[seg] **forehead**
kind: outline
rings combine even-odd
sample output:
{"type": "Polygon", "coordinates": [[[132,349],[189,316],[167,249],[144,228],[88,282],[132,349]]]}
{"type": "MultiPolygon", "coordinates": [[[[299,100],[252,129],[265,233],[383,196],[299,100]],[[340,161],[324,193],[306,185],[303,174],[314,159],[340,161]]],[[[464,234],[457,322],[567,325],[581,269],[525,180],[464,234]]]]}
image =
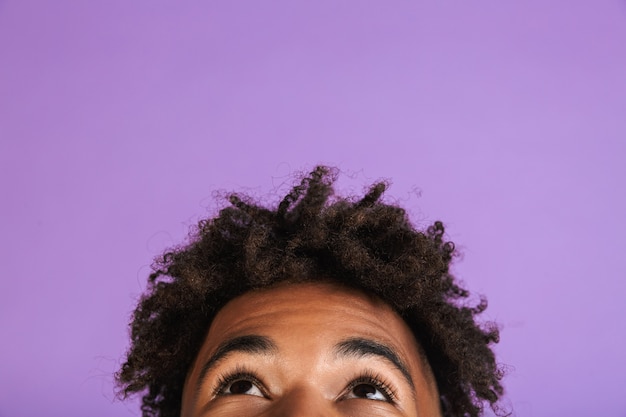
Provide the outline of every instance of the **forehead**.
{"type": "Polygon", "coordinates": [[[385,303],[379,299],[357,290],[330,283],[303,283],[301,284],[286,284],[268,289],[249,292],[229,302],[216,316],[211,326],[209,335],[231,335],[249,330],[259,330],[263,328],[280,328],[284,326],[315,326],[326,323],[368,333],[392,333],[387,331],[390,320],[393,327],[406,327],[403,320],[385,303]]]}

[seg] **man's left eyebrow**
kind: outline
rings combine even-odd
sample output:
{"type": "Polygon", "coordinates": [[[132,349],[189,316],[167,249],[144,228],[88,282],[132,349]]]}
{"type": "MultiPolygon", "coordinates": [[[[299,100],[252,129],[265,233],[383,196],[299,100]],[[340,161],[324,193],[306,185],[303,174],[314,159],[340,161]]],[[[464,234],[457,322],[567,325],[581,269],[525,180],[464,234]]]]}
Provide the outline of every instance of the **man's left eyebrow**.
{"type": "Polygon", "coordinates": [[[375,356],[382,358],[393,364],[402,374],[413,390],[415,390],[415,386],[407,366],[394,349],[380,342],[364,338],[351,338],[342,341],[335,345],[335,352],[341,356],[354,356],[358,357],[375,356]]]}

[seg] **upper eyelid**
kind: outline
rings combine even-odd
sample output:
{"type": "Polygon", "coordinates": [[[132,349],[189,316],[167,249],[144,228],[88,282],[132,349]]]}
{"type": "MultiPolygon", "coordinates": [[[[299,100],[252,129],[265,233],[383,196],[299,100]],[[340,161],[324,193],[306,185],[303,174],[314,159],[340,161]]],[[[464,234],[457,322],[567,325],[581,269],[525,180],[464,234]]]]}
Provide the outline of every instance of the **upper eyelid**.
{"type": "Polygon", "coordinates": [[[359,359],[372,357],[390,364],[399,371],[410,386],[413,391],[415,386],[408,367],[405,362],[393,347],[382,342],[365,338],[356,337],[347,339],[342,341],[335,346],[336,352],[341,356],[348,356],[355,357],[359,359]]]}
{"type": "Polygon", "coordinates": [[[347,396],[347,392],[362,383],[371,383],[384,394],[388,398],[390,402],[395,404],[398,400],[398,391],[396,387],[385,378],[378,374],[369,370],[367,370],[352,378],[351,377],[344,390],[347,396]]]}
{"type": "Polygon", "coordinates": [[[249,360],[250,356],[249,354],[236,351],[231,353],[226,357],[222,358],[209,369],[209,372],[203,375],[202,381],[196,382],[195,391],[195,398],[199,399],[209,394],[213,398],[220,385],[222,380],[238,373],[243,374],[247,374],[256,378],[259,382],[264,383],[262,378],[259,377],[260,374],[255,367],[253,362],[249,360]]]}
{"type": "Polygon", "coordinates": [[[265,336],[252,334],[232,338],[225,341],[218,346],[216,350],[205,362],[200,369],[198,378],[196,382],[196,396],[200,394],[201,389],[208,374],[213,372],[219,366],[221,362],[226,360],[230,357],[239,354],[261,356],[265,356],[275,354],[277,350],[276,345],[273,340],[265,336]]]}
{"type": "Polygon", "coordinates": [[[258,373],[248,369],[239,367],[234,370],[229,372],[225,372],[219,375],[217,381],[212,390],[213,397],[217,397],[226,386],[238,380],[242,380],[246,379],[256,385],[265,396],[269,396],[269,391],[262,379],[256,374],[258,373]]]}

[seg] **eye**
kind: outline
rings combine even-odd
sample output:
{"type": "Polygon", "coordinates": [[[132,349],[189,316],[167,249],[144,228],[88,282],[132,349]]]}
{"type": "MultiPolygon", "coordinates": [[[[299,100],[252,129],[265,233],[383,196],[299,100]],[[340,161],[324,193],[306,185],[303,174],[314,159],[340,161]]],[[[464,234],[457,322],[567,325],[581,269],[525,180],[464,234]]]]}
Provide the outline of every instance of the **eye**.
{"type": "Polygon", "coordinates": [[[358,398],[374,400],[383,401],[388,401],[386,394],[376,387],[374,385],[366,383],[360,383],[350,390],[346,398],[358,398]]]}
{"type": "Polygon", "coordinates": [[[221,377],[217,387],[215,390],[215,396],[240,395],[249,395],[253,396],[266,397],[262,388],[262,383],[253,375],[249,373],[244,373],[239,372],[221,377]]]}
{"type": "Polygon", "coordinates": [[[260,389],[251,381],[243,379],[241,379],[233,382],[228,385],[219,391],[223,395],[245,395],[264,396],[260,389]]]}
{"type": "Polygon", "coordinates": [[[357,378],[348,385],[344,399],[363,399],[389,402],[394,404],[396,397],[392,388],[380,378],[372,375],[364,375],[364,376],[357,378]]]}

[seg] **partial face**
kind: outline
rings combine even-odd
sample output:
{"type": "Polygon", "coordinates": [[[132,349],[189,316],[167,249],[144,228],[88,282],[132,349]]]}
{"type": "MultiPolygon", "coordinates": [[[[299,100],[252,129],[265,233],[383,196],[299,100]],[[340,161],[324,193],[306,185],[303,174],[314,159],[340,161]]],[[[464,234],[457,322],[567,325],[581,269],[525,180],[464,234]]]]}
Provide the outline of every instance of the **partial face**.
{"type": "Polygon", "coordinates": [[[249,292],[231,301],[215,317],[205,341],[187,378],[183,394],[182,417],[192,417],[373,416],[410,416],[431,417],[440,416],[438,392],[430,369],[419,354],[417,342],[403,320],[386,303],[353,290],[326,283],[310,284],[288,284],[267,290],[249,292]]]}

